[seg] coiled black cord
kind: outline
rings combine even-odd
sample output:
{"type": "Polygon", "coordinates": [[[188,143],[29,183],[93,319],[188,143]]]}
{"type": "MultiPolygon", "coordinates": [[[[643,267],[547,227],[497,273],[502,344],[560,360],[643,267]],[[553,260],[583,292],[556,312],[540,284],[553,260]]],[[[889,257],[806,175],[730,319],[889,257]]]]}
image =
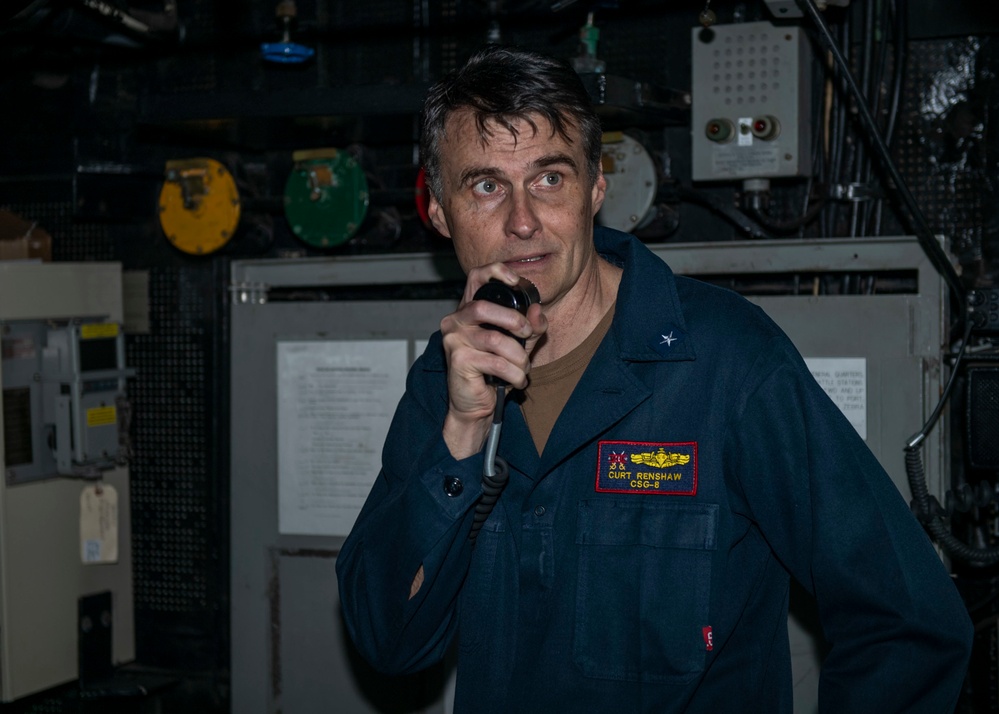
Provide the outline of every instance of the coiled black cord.
{"type": "Polygon", "coordinates": [[[928,493],[921,456],[918,447],[907,447],[905,455],[906,469],[913,496],[913,509],[917,517],[933,538],[948,554],[969,564],[977,566],[988,566],[999,562],[999,547],[984,548],[969,546],[952,534],[942,518],[940,504],[928,493]]]}
{"type": "Polygon", "coordinates": [[[966,323],[961,346],[940,400],[927,422],[920,431],[910,439],[905,448],[905,461],[907,477],[913,497],[910,505],[917,518],[942,549],[954,557],[975,566],[985,566],[999,563],[999,547],[984,548],[968,546],[951,533],[945,519],[955,510],[964,510],[977,505],[985,506],[995,500],[995,494],[982,490],[976,495],[969,487],[947,493],[947,509],[943,508],[937,499],[929,494],[921,454],[922,443],[935,424],[952,391],[971,332],[972,324],[970,318],[966,323]]]}
{"type": "Polygon", "coordinates": [[[474,545],[479,531],[493,510],[509,479],[509,469],[504,459],[496,454],[502,425],[505,396],[505,384],[498,384],[496,388],[496,404],[492,423],[485,448],[482,483],[482,495],[476,504],[469,539],[474,545]]]}

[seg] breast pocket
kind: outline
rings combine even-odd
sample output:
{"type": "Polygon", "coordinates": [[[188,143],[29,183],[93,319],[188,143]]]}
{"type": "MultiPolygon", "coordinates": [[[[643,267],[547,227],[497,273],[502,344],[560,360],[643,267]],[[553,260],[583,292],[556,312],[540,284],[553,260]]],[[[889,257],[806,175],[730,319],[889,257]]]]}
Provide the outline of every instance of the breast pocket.
{"type": "Polygon", "coordinates": [[[713,504],[695,504],[630,497],[626,500],[588,500],[579,502],[576,539],[579,563],[574,641],[574,660],[586,677],[654,683],[680,682],[691,679],[703,670],[706,651],[705,628],[711,626],[708,620],[712,554],[716,546],[718,506],[713,504]]]}

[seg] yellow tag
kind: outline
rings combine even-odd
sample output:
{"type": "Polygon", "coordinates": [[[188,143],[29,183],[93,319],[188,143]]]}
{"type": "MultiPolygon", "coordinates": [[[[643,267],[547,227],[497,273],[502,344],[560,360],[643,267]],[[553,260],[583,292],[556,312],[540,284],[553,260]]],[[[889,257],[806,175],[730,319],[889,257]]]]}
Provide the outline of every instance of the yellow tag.
{"type": "Polygon", "coordinates": [[[117,424],[116,406],[105,406],[92,408],[86,410],[86,419],[88,427],[93,427],[117,424]]]}
{"type": "Polygon", "coordinates": [[[110,485],[99,483],[83,487],[80,498],[80,524],[81,558],[83,564],[117,563],[118,557],[118,497],[116,489],[110,485]]]}
{"type": "Polygon", "coordinates": [[[80,335],[82,339],[92,339],[117,337],[119,333],[119,327],[117,323],[87,323],[80,326],[80,335]]]}

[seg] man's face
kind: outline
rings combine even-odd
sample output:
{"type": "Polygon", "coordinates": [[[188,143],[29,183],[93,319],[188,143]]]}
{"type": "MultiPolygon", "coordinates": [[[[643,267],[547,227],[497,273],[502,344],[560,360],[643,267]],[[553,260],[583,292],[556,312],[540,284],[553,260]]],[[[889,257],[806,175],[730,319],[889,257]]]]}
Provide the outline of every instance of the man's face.
{"type": "Polygon", "coordinates": [[[550,122],[539,116],[532,117],[538,128],[537,133],[523,119],[512,122],[519,132],[516,137],[498,123],[486,123],[492,134],[483,145],[471,111],[459,111],[448,119],[441,154],[442,197],[430,196],[430,217],[437,231],[453,240],[459,263],[465,271],[494,262],[503,262],[519,275],[534,282],[547,309],[571,294],[584,270],[591,269],[596,258],[592,237],[594,217],[603,201],[607,184],[601,174],[594,183],[588,174],[582,140],[575,127],[570,127],[571,144],[552,132],[550,122]]]}

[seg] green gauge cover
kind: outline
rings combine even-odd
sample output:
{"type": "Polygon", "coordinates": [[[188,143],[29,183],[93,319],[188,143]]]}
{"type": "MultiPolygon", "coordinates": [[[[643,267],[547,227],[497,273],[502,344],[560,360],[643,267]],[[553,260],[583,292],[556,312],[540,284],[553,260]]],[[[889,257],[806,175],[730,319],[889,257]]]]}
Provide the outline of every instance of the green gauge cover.
{"type": "Polygon", "coordinates": [[[355,235],[366,215],[369,204],[369,190],[364,172],[352,156],[335,149],[318,149],[293,153],[295,166],[286,183],[284,195],[286,217],[294,234],[304,242],[316,248],[328,248],[341,245],[355,235]]]}

